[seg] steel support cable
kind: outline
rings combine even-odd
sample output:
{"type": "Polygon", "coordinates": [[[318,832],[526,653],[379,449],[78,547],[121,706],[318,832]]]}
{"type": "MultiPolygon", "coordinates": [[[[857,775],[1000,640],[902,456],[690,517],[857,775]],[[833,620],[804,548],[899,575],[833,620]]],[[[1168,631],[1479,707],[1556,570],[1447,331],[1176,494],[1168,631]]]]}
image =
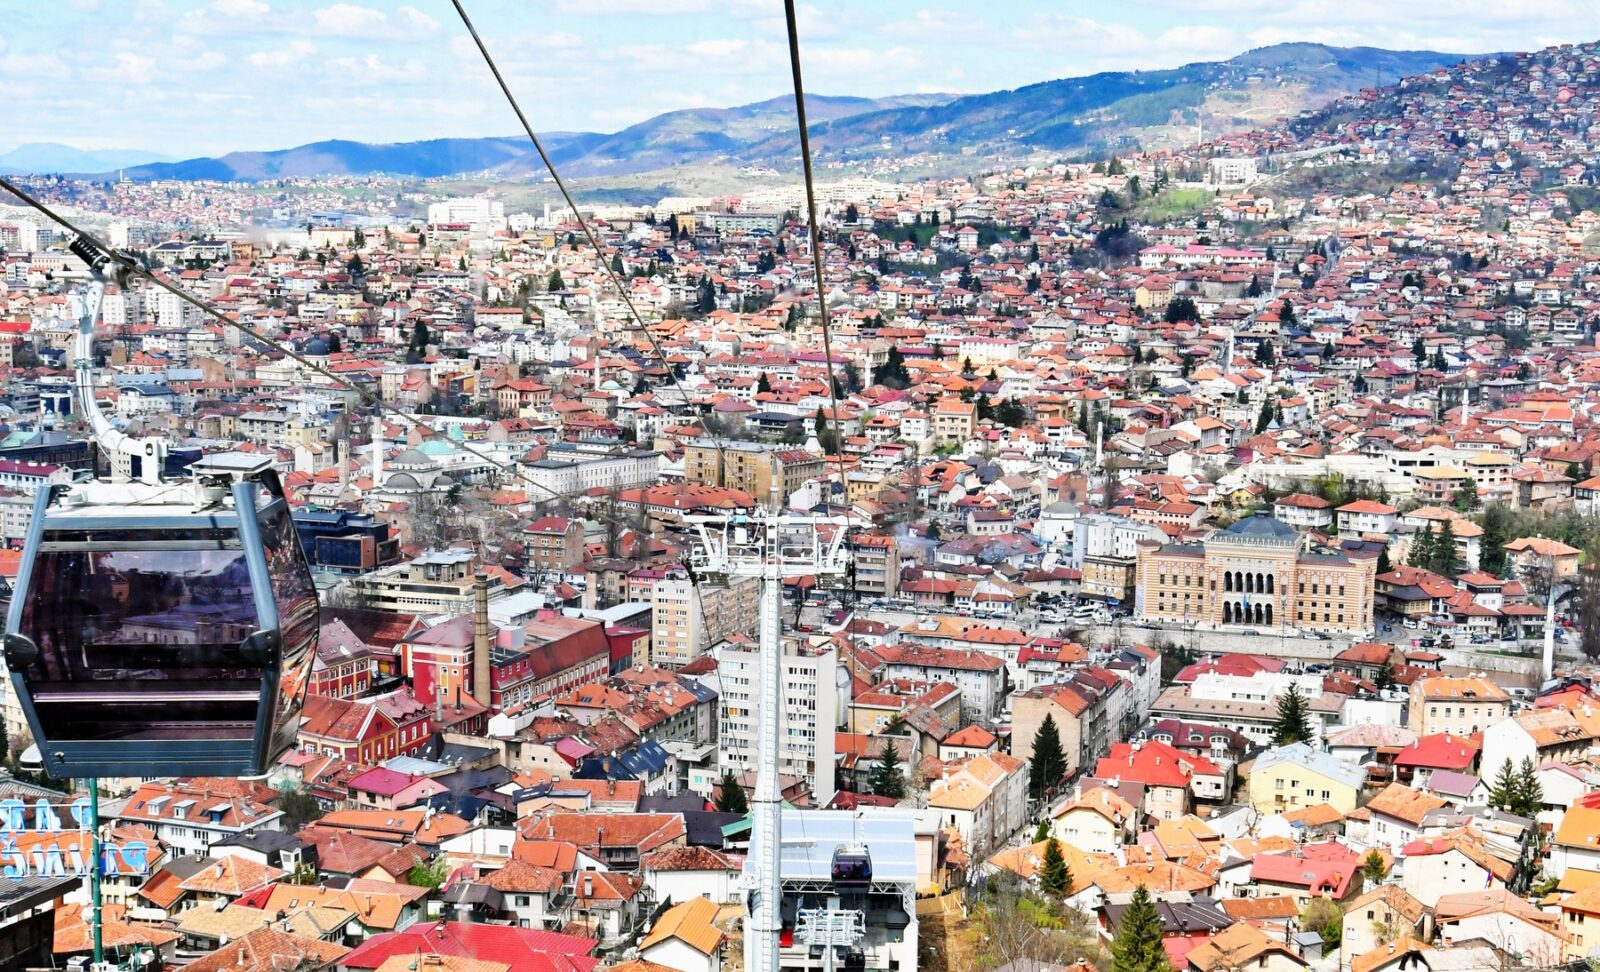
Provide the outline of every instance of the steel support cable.
{"type": "Polygon", "coordinates": [[[816,204],[812,158],[808,131],[794,0],[785,0],[785,13],[789,54],[799,133],[808,214],[809,236],[822,332],[827,386],[833,421],[834,443],[845,507],[849,509],[849,497],[837,392],[831,345],[831,324],[827,298],[818,209],[816,204]]]}
{"type": "MultiPolygon", "coordinates": [[[[460,0],[451,0],[455,9],[508,103],[593,250],[601,269],[612,282],[634,321],[635,328],[643,334],[660,360],[685,406],[689,406],[689,396],[671,366],[659,341],[644,323],[633,302],[627,289],[606,260],[598,239],[588,221],[583,218],[572,195],[516,98],[460,0]]],[[[717,484],[721,486],[727,474],[726,456],[721,438],[712,430],[703,412],[696,409],[698,424],[710,439],[717,453],[717,484]]],[[[704,624],[709,619],[699,581],[691,571],[691,588],[695,593],[704,624]]]]}
{"type": "MultiPolygon", "coordinates": [[[[685,405],[689,406],[689,397],[667,360],[660,342],[644,323],[621,279],[606,261],[602,247],[589,222],[582,217],[574,198],[532,126],[460,0],[452,0],[453,5],[503,94],[595,254],[600,267],[615,287],[634,321],[634,328],[643,334],[662,363],[685,405]]],[[[701,428],[712,441],[717,451],[719,466],[719,481],[726,473],[722,440],[712,430],[704,415],[697,410],[696,414],[701,428]]]]}
{"type": "MultiPolygon", "coordinates": [[[[385,402],[374,393],[312,361],[283,342],[267,337],[171,282],[164,276],[128,259],[20,187],[8,177],[0,174],[0,187],[66,230],[86,240],[133,273],[227,326],[281,353],[306,369],[358,395],[366,405],[430,436],[445,436],[442,432],[417,418],[385,402]]],[[[568,500],[567,496],[531,478],[514,464],[506,464],[462,442],[452,441],[454,446],[521,482],[542,491],[554,500],[568,500]]],[[[614,515],[590,513],[616,525],[633,529],[635,525],[614,515]]]]}

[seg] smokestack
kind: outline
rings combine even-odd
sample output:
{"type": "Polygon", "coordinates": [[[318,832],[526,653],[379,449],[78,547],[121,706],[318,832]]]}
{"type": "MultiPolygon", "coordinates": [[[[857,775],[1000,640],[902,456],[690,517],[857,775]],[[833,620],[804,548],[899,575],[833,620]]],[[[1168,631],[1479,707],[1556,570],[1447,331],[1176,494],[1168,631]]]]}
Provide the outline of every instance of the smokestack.
{"type": "Polygon", "coordinates": [[[491,698],[490,675],[490,655],[491,651],[488,606],[489,579],[486,573],[476,573],[474,589],[475,597],[473,653],[473,694],[475,699],[487,709],[490,705],[491,698]]]}
{"type": "Polygon", "coordinates": [[[374,414],[372,428],[372,467],[373,489],[381,488],[381,480],[384,446],[381,414],[374,414]]]}

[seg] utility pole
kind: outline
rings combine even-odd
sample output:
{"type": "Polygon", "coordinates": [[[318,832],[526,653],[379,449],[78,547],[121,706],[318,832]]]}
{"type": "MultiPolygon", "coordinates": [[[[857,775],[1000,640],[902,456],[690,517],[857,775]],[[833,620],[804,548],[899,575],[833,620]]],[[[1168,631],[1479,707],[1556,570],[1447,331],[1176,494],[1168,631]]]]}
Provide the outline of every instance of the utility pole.
{"type": "Polygon", "coordinates": [[[783,663],[780,594],[784,576],[814,576],[821,587],[839,584],[846,570],[849,518],[777,514],[758,508],[751,514],[687,516],[698,536],[689,558],[698,583],[720,583],[733,576],[758,578],[760,583],[756,690],[754,696],[758,716],[756,789],[752,803],[752,839],[744,873],[747,916],[745,922],[745,968],[750,972],[778,972],[781,930],[782,880],[780,870],[782,835],[780,769],[783,704],[783,663]]]}

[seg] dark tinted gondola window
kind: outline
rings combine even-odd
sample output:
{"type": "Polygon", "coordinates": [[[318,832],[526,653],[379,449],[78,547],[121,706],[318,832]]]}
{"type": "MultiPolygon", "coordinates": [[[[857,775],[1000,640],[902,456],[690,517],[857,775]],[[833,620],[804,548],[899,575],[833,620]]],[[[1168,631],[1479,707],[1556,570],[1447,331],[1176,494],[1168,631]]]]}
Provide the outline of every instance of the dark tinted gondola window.
{"type": "Polygon", "coordinates": [[[287,507],[281,504],[262,524],[263,544],[277,608],[283,647],[283,658],[278,697],[273,714],[276,730],[275,751],[293,745],[298,726],[298,714],[314,660],[319,626],[318,602],[308,565],[287,507]]]}
{"type": "Polygon", "coordinates": [[[236,728],[253,722],[261,669],[243,661],[238,644],[258,627],[245,552],[218,546],[205,549],[127,549],[169,541],[168,535],[121,530],[94,537],[121,550],[44,550],[35,564],[23,608],[21,631],[39,645],[40,657],[27,673],[44,730],[52,738],[145,738],[171,731],[174,719],[226,723],[236,728]]]}

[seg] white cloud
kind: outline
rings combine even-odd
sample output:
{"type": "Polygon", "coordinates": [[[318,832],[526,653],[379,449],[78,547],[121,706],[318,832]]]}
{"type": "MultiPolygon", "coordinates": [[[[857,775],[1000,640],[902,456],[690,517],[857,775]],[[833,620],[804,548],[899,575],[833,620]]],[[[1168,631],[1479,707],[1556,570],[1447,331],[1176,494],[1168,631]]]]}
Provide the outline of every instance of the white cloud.
{"type": "Polygon", "coordinates": [[[54,52],[40,53],[27,53],[19,51],[8,55],[0,55],[0,75],[35,75],[39,77],[61,77],[68,73],[67,65],[54,52]]]}
{"type": "Polygon", "coordinates": [[[280,69],[293,66],[304,61],[316,53],[316,46],[309,41],[303,40],[295,40],[286,47],[277,50],[252,52],[247,59],[249,63],[259,68],[268,69],[280,69]]]}
{"type": "Polygon", "coordinates": [[[431,36],[441,28],[440,21],[410,5],[401,7],[392,15],[382,10],[339,2],[330,7],[313,11],[314,32],[322,35],[374,40],[416,40],[431,36]]]}
{"type": "Polygon", "coordinates": [[[176,19],[177,30],[183,33],[212,35],[221,34],[235,34],[247,31],[254,31],[261,27],[272,28],[271,10],[266,3],[255,0],[214,0],[211,4],[186,11],[176,19]]]}
{"type": "Polygon", "coordinates": [[[440,21],[413,6],[402,6],[396,13],[395,20],[396,24],[400,29],[418,34],[428,34],[439,30],[441,26],[440,21]]]}
{"type": "Polygon", "coordinates": [[[668,16],[709,13],[716,9],[711,0],[556,0],[555,9],[562,14],[591,17],[602,16],[668,16]]]}
{"type": "Polygon", "coordinates": [[[126,52],[116,54],[114,61],[114,72],[119,80],[137,84],[146,84],[154,79],[156,62],[154,57],[126,52]]]}
{"type": "Polygon", "coordinates": [[[742,55],[753,47],[756,42],[740,39],[711,39],[690,43],[689,48],[690,53],[704,57],[723,58],[742,55]]]}
{"type": "Polygon", "coordinates": [[[394,83],[401,82],[413,82],[425,80],[428,72],[421,59],[411,58],[400,64],[390,64],[374,53],[359,57],[344,57],[330,60],[327,65],[334,76],[354,81],[394,83]]]}

